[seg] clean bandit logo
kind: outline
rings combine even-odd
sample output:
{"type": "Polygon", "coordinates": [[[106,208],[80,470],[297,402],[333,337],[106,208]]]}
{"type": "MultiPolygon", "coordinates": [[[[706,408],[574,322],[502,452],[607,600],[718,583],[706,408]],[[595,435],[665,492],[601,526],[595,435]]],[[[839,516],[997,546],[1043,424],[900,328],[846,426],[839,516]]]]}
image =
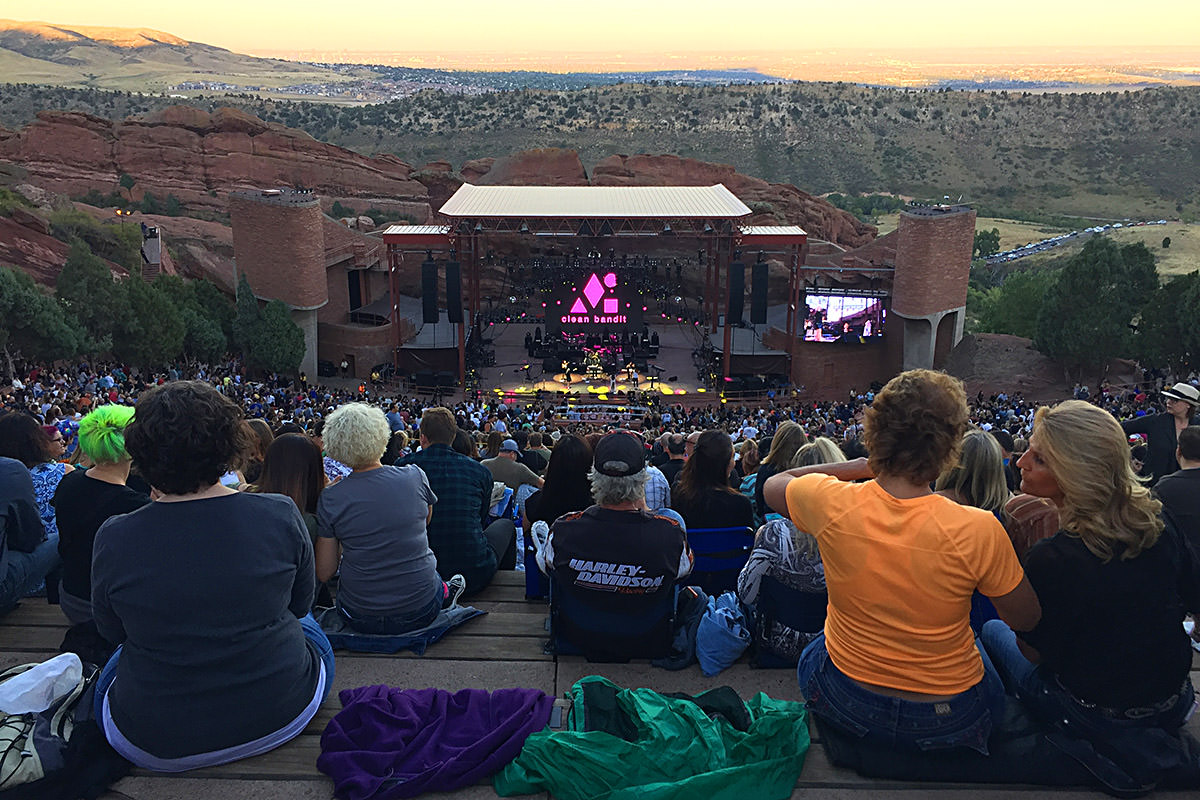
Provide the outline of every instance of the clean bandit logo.
{"type": "Polygon", "coordinates": [[[599,273],[592,273],[580,294],[576,296],[568,312],[561,317],[561,322],[565,324],[627,324],[627,316],[621,312],[620,301],[616,295],[617,279],[615,273],[609,272],[601,277],[599,273]]]}

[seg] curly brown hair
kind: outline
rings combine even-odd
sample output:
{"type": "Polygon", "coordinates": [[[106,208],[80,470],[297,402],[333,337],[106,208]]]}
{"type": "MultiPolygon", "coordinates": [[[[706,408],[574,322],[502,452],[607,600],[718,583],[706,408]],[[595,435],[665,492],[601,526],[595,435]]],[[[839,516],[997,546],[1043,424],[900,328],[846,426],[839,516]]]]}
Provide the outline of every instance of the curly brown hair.
{"type": "Polygon", "coordinates": [[[238,458],[257,444],[243,420],[240,408],[208,384],[200,381],[174,381],[153,388],[139,397],[134,417],[125,430],[126,449],[140,473],[151,486],[166,494],[188,494],[217,483],[221,477],[238,458]]]}
{"type": "Polygon", "coordinates": [[[888,474],[906,478],[916,483],[931,482],[948,466],[956,462],[969,417],[964,387],[961,381],[944,373],[927,370],[910,370],[893,377],[865,411],[863,441],[869,453],[868,461],[875,474],[888,474]]]}

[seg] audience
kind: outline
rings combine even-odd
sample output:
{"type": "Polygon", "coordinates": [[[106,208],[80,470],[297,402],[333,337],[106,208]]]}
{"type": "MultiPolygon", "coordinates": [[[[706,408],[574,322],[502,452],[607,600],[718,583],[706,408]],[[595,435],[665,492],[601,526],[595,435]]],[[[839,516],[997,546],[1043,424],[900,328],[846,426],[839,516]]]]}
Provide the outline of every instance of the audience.
{"type": "Polygon", "coordinates": [[[547,467],[544,486],[526,500],[524,518],[526,533],[537,520],[550,524],[566,513],[584,510],[592,504],[591,489],[589,478],[593,457],[592,450],[584,439],[569,434],[560,438],[553,450],[547,467]]]}
{"type": "Polygon", "coordinates": [[[1165,413],[1148,415],[1126,420],[1120,424],[1125,434],[1142,434],[1148,437],[1146,458],[1140,474],[1150,477],[1151,486],[1165,475],[1175,471],[1179,468],[1175,454],[1179,433],[1191,425],[1200,423],[1195,415],[1200,404],[1200,389],[1188,383],[1180,382],[1160,391],[1166,405],[1165,413]]]}
{"type": "MultiPolygon", "coordinates": [[[[439,578],[434,554],[429,545],[426,527],[437,499],[424,472],[416,466],[384,466],[380,461],[391,433],[387,420],[381,409],[361,403],[350,403],[330,414],[323,434],[329,455],[352,468],[351,475],[321,493],[318,503],[319,532],[316,547],[316,580],[328,582],[341,565],[335,606],[339,614],[352,629],[367,634],[400,634],[428,626],[451,596],[447,584],[439,578]]],[[[450,581],[461,588],[463,576],[455,575],[450,581]]]]}
{"type": "Polygon", "coordinates": [[[46,575],[59,566],[58,541],[56,536],[47,537],[39,512],[31,476],[24,464],[16,459],[0,456],[0,611],[11,610],[25,596],[45,580],[46,575]]]}
{"type": "Polygon", "coordinates": [[[942,373],[914,369],[892,379],[874,399],[864,418],[864,439],[869,459],[793,469],[770,477],[765,488],[766,503],[818,540],[830,601],[825,631],[804,649],[798,669],[799,682],[813,712],[825,723],[885,747],[918,752],[962,745],[986,754],[993,721],[1003,719],[1004,687],[977,648],[968,620],[969,599],[976,588],[992,599],[1001,616],[1023,631],[1034,627],[1039,617],[1038,602],[999,522],[988,512],[956,504],[931,492],[930,483],[955,460],[969,415],[961,382],[942,373]]]}
{"type": "Polygon", "coordinates": [[[773,435],[767,456],[763,458],[756,473],[754,496],[754,507],[758,518],[766,520],[772,511],[764,499],[765,486],[770,477],[787,469],[799,448],[807,442],[807,436],[803,427],[789,420],[781,423],[773,435]]]}
{"type": "Polygon", "coordinates": [[[63,454],[62,433],[50,425],[51,434],[30,415],[19,413],[13,413],[0,416],[0,456],[18,460],[28,469],[34,486],[37,506],[47,538],[59,539],[55,510],[52,503],[55,491],[63,477],[74,469],[71,465],[57,461],[63,454]]]}
{"type": "MultiPolygon", "coordinates": [[[[739,600],[750,607],[757,604],[763,579],[769,578],[798,593],[823,597],[827,594],[825,572],[817,540],[810,534],[801,531],[787,518],[777,518],[762,525],[756,533],[753,551],[738,578],[737,593],[739,600]]],[[[793,665],[797,663],[804,648],[823,631],[815,624],[813,630],[796,630],[775,617],[758,614],[759,625],[754,633],[759,651],[793,665]]],[[[836,443],[826,437],[820,437],[798,449],[791,467],[802,467],[846,462],[845,458],[836,443]]]]}
{"type": "Polygon", "coordinates": [[[672,506],[682,517],[688,529],[753,527],[754,517],[752,503],[729,485],[729,479],[733,469],[734,457],[731,437],[723,431],[709,430],[700,434],[694,450],[680,473],[672,493],[672,506]]]}
{"type": "Polygon", "coordinates": [[[503,483],[515,492],[523,485],[529,485],[540,489],[545,481],[518,460],[520,449],[516,441],[512,439],[504,439],[497,456],[483,460],[482,464],[491,474],[494,480],[503,483]]]}
{"type": "Polygon", "coordinates": [[[125,434],[125,448],[158,494],[156,502],[107,521],[96,534],[92,570],[92,605],[97,628],[103,638],[121,645],[104,668],[95,690],[95,715],[113,749],[137,766],[155,771],[174,772],[229,762],[268,751],[298,735],[313,717],[334,683],[334,659],[327,639],[309,613],[315,585],[312,546],[297,508],[290,499],[270,494],[240,493],[220,484],[218,479],[251,443],[239,408],[206,383],[177,380],[142,393],[125,434]]]}
{"type": "Polygon", "coordinates": [[[82,419],[79,429],[79,448],[94,465],[86,470],[76,470],[65,476],[58,486],[53,500],[59,529],[58,551],[62,559],[60,605],[64,614],[73,625],[92,620],[92,558],[94,541],[98,530],[109,518],[134,511],[151,502],[148,496],[127,486],[132,461],[125,448],[124,431],[134,415],[134,408],[109,404],[97,408],[82,419]]]}
{"type": "Polygon", "coordinates": [[[428,540],[436,559],[437,569],[444,581],[457,574],[465,577],[468,595],[479,592],[490,583],[497,568],[513,570],[516,562],[516,533],[514,521],[503,517],[488,524],[493,482],[492,474],[481,464],[450,448],[458,432],[453,414],[445,407],[425,409],[419,428],[420,450],[400,461],[398,465],[416,465],[425,474],[434,496],[439,498],[428,524],[428,540]]]}
{"type": "Polygon", "coordinates": [[[1068,400],[1055,407],[1038,409],[1027,452],[1019,460],[1023,491],[1052,501],[1059,509],[1060,531],[1031,548],[1025,562],[1026,573],[1041,602],[1042,616],[1036,627],[1014,630],[1000,620],[985,624],[982,639],[1005,684],[1040,718],[1059,721],[1067,732],[1089,741],[1108,758],[1146,768],[1159,747],[1144,737],[1156,730],[1175,732],[1191,714],[1195,700],[1189,677],[1193,654],[1181,625],[1182,611],[1200,612],[1200,572],[1179,531],[1160,517],[1161,505],[1132,471],[1125,432],[1111,415],[1085,401],[1068,400]]]}

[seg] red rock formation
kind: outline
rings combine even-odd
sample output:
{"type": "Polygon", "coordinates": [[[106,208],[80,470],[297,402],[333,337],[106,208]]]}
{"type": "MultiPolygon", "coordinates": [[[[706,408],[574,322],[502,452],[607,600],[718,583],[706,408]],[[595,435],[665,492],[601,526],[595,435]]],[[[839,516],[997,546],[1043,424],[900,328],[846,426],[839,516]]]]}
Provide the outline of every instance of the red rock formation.
{"type": "Polygon", "coordinates": [[[588,185],[588,178],[577,151],[557,148],[546,148],[520,152],[497,159],[484,159],[464,165],[464,180],[483,185],[514,185],[577,186],[588,185]],[[467,177],[468,165],[473,176],[478,172],[478,177],[473,180],[467,177]]]}
{"type": "MultiPolygon", "coordinates": [[[[18,222],[11,218],[0,217],[0,264],[21,269],[32,277],[36,282],[53,287],[69,253],[70,246],[46,234],[18,222]]],[[[126,275],[126,271],[118,265],[105,261],[115,276],[122,277],[126,275]]]]}
{"type": "Polygon", "coordinates": [[[427,204],[429,195],[422,184],[411,179],[412,167],[394,156],[369,157],[315,140],[303,132],[262,121],[236,109],[220,109],[211,114],[195,107],[175,106],[154,114],[117,123],[76,112],[41,112],[35,122],[18,132],[0,131],[0,160],[18,163],[29,172],[29,181],[63,194],[81,195],[94,188],[104,192],[118,190],[120,175],[127,174],[134,178],[138,192],[151,192],[160,200],[173,193],[185,206],[225,211],[225,194],[232,189],[283,185],[310,188],[321,194],[342,197],[373,197],[427,204]]]}

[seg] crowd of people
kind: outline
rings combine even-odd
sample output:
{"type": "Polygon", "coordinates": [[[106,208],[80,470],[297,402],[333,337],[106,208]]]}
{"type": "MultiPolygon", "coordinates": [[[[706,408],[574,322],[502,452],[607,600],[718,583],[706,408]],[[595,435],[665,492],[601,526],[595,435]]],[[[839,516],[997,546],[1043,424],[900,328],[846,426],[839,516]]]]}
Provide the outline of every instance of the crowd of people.
{"type": "MultiPolygon", "coordinates": [[[[1194,706],[1185,613],[1200,612],[1200,506],[1190,486],[1200,478],[1200,388],[1185,380],[1040,406],[1016,394],[966,397],[961,381],[919,369],[832,403],[780,399],[753,406],[652,404],[634,431],[573,419],[555,404],[474,397],[443,407],[381,388],[320,386],[278,376],[249,381],[238,362],[146,373],[113,364],[21,365],[0,410],[0,608],[43,592],[112,647],[96,693],[96,716],[113,748],[140,767],[173,772],[247,757],[277,746],[303,730],[329,691],[337,664],[312,610],[329,606],[352,631],[391,635],[422,629],[462,595],[471,596],[522,560],[525,540],[560,593],[556,638],[594,656],[621,657],[630,640],[667,642],[677,592],[695,566],[687,531],[744,530],[754,547],[737,580],[737,597],[753,615],[756,658],[797,669],[800,689],[820,721],[858,739],[901,751],[926,752],[965,747],[987,755],[991,734],[1015,695],[1037,716],[1092,742],[1121,741],[1128,760],[1149,757],[1138,735],[1179,729],[1194,706]]],[[[654,646],[634,655],[663,656],[654,646]]]]}

